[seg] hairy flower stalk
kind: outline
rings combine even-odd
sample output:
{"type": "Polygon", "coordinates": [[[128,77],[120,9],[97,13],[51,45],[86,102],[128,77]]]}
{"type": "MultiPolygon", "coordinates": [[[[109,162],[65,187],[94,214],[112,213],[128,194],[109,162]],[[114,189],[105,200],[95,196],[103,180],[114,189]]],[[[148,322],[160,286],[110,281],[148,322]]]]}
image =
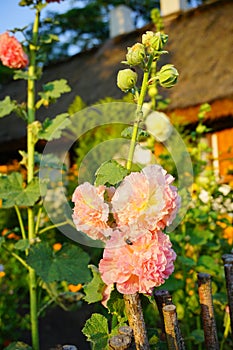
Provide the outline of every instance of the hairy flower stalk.
{"type": "MultiPolygon", "coordinates": [[[[34,160],[35,144],[33,132],[32,124],[35,120],[35,84],[36,62],[36,55],[38,36],[39,24],[40,16],[40,12],[39,8],[37,8],[33,27],[32,40],[29,47],[29,60],[30,62],[28,71],[27,104],[28,119],[27,136],[28,167],[27,178],[27,183],[29,183],[33,180],[34,176],[34,160]]],[[[37,305],[37,292],[36,275],[35,270],[30,267],[29,270],[29,282],[30,304],[31,336],[32,334],[32,345],[34,350],[39,350],[39,333],[38,328],[37,305]]],[[[35,232],[34,219],[34,215],[33,208],[29,207],[28,210],[28,237],[29,241],[33,241],[36,237],[35,232]]]]}

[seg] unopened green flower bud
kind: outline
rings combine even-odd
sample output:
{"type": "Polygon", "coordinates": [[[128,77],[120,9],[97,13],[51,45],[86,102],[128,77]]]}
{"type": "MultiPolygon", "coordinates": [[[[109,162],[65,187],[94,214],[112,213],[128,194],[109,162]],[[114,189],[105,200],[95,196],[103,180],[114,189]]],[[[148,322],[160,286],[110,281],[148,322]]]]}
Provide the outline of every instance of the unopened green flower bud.
{"type": "Polygon", "coordinates": [[[178,76],[179,75],[177,69],[171,64],[166,64],[168,65],[164,65],[160,70],[157,75],[159,82],[162,87],[168,88],[172,87],[176,84],[178,76]]]}
{"type": "Polygon", "coordinates": [[[136,84],[137,80],[137,73],[130,69],[123,69],[118,72],[117,79],[117,85],[122,91],[126,92],[130,89],[134,88],[136,84]]]}
{"type": "Polygon", "coordinates": [[[156,54],[157,52],[162,50],[168,39],[168,35],[160,33],[160,32],[155,33],[151,31],[147,31],[145,35],[144,33],[142,36],[142,44],[147,48],[147,52],[150,54],[156,54]]]}
{"type": "Polygon", "coordinates": [[[126,59],[128,64],[134,66],[140,65],[143,61],[146,55],[145,50],[145,49],[144,45],[140,43],[137,43],[132,46],[133,47],[128,47],[128,52],[126,55],[126,59]]]}

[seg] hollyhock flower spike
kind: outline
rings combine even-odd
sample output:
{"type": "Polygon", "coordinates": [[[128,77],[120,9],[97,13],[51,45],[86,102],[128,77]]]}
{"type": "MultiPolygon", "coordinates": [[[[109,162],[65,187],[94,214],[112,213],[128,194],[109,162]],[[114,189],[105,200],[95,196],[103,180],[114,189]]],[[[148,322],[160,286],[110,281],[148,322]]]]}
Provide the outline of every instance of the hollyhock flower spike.
{"type": "Polygon", "coordinates": [[[131,234],[129,238],[135,239],[145,230],[158,230],[170,225],[176,216],[180,203],[180,198],[175,187],[170,185],[174,179],[171,175],[167,174],[165,170],[160,165],[149,165],[140,172],[133,172],[125,178],[117,189],[112,199],[113,214],[115,218],[118,228],[122,226],[129,226],[130,228],[131,234]]]}
{"type": "Polygon", "coordinates": [[[8,32],[6,32],[0,35],[0,59],[2,62],[2,64],[10,68],[16,69],[20,69],[24,68],[28,65],[29,61],[27,56],[25,52],[23,50],[22,46],[14,36],[10,36],[8,32]]]}
{"type": "Polygon", "coordinates": [[[114,234],[107,243],[101,260],[99,264],[99,270],[104,283],[109,286],[115,283],[118,291],[123,294],[133,294],[137,292],[151,294],[154,287],[157,287],[164,283],[166,279],[170,276],[174,269],[174,262],[176,255],[171,247],[171,243],[168,236],[160,231],[148,232],[135,241],[130,245],[124,241],[125,234],[119,231],[115,231],[114,234]]]}
{"type": "Polygon", "coordinates": [[[109,209],[108,205],[104,201],[105,186],[100,186],[96,187],[87,182],[85,182],[76,188],[74,192],[71,200],[75,203],[74,210],[72,217],[77,230],[85,233],[93,239],[97,239],[101,240],[106,241],[107,237],[111,235],[112,230],[107,224],[109,213],[109,209]]]}

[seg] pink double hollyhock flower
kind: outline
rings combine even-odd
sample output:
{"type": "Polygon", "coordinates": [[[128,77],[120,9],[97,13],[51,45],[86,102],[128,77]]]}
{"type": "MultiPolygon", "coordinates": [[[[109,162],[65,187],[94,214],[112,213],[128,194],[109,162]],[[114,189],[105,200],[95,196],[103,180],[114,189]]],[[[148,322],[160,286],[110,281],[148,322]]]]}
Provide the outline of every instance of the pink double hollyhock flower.
{"type": "Polygon", "coordinates": [[[118,227],[125,226],[129,226],[131,233],[129,238],[135,239],[145,229],[153,231],[163,229],[171,224],[176,216],[180,203],[180,198],[175,187],[171,185],[174,179],[171,175],[169,175],[160,165],[151,165],[144,168],[140,173],[136,172],[132,173],[125,178],[117,189],[111,201],[114,215],[118,227]]]}
{"type": "Polygon", "coordinates": [[[20,69],[24,68],[28,65],[29,61],[27,56],[25,52],[23,50],[22,46],[14,36],[10,36],[8,32],[6,32],[0,35],[0,59],[2,62],[2,64],[10,68],[16,69],[20,69]]]}
{"type": "Polygon", "coordinates": [[[92,238],[105,240],[114,234],[114,230],[117,229],[125,233],[125,238],[133,241],[149,230],[151,231],[160,230],[170,225],[176,216],[180,203],[180,198],[175,187],[171,185],[174,179],[171,175],[167,174],[165,170],[159,165],[151,165],[146,167],[140,172],[133,172],[124,179],[117,189],[100,186],[96,187],[87,182],[77,187],[73,195],[72,200],[75,204],[73,218],[77,230],[82,231],[92,238]]]}
{"type": "Polygon", "coordinates": [[[129,245],[124,240],[124,233],[115,230],[114,234],[107,243],[103,255],[103,259],[100,260],[99,269],[102,279],[107,286],[116,283],[116,287],[119,292],[125,294],[133,294],[137,292],[151,294],[153,288],[164,283],[166,278],[167,279],[174,270],[174,262],[176,255],[171,247],[171,243],[168,236],[160,231],[148,232],[129,245]]]}
{"type": "Polygon", "coordinates": [[[85,182],[76,188],[72,196],[72,200],[75,204],[73,215],[73,220],[77,230],[81,231],[85,233],[93,239],[97,239],[101,240],[106,241],[107,237],[111,236],[112,232],[111,228],[108,224],[109,211],[109,207],[106,202],[105,204],[104,195],[106,188],[105,186],[100,186],[96,187],[87,182],[85,182]]]}
{"type": "Polygon", "coordinates": [[[175,218],[180,205],[180,198],[175,187],[171,185],[174,179],[160,165],[151,165],[146,167],[140,172],[133,172],[125,178],[117,188],[102,186],[96,187],[87,182],[77,187],[73,195],[72,200],[75,204],[73,215],[73,220],[78,230],[83,232],[92,238],[103,240],[106,244],[103,255],[99,265],[99,270],[103,280],[107,286],[104,298],[106,303],[109,294],[114,283],[121,294],[132,294],[136,292],[145,293],[151,293],[152,289],[164,283],[174,269],[174,262],[176,255],[171,247],[171,243],[168,236],[160,230],[170,225],[175,218]]]}

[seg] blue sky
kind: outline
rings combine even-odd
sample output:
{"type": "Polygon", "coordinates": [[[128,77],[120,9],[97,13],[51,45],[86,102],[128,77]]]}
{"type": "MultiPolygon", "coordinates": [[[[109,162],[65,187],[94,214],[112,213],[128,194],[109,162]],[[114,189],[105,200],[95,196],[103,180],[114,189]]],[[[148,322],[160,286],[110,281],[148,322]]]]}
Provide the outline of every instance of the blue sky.
{"type": "MultiPolygon", "coordinates": [[[[0,0],[0,34],[8,30],[14,29],[15,27],[20,28],[25,26],[33,22],[34,18],[34,11],[30,9],[27,6],[23,7],[19,6],[18,4],[20,0],[0,0]]],[[[66,0],[59,3],[50,3],[42,12],[42,16],[44,16],[48,10],[59,12],[66,12],[70,5],[70,0],[66,0]]],[[[18,35],[18,40],[20,37],[18,35]]]]}

